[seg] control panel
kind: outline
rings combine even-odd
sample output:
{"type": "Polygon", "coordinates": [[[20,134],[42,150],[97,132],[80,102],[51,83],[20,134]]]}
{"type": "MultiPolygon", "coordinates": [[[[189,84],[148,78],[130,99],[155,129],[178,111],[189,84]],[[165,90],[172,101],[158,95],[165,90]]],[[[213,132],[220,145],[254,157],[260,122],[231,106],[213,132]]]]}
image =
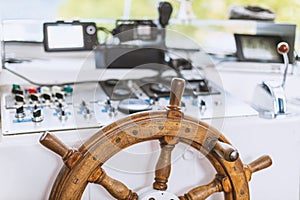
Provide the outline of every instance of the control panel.
{"type": "MultiPolygon", "coordinates": [[[[85,83],[72,85],[52,86],[53,87],[41,86],[37,87],[29,86],[12,85],[11,91],[2,95],[1,107],[2,123],[2,131],[4,135],[9,135],[40,132],[45,131],[53,131],[96,128],[106,125],[119,119],[129,114],[144,111],[165,109],[169,102],[170,84],[172,77],[162,80],[148,78],[124,80],[110,79],[92,83],[85,83]]],[[[187,82],[181,106],[186,115],[190,115],[202,120],[211,120],[215,118],[238,117],[242,116],[257,115],[257,112],[245,103],[240,101],[211,83],[204,79],[198,77],[196,78],[190,78],[187,82]]]]}

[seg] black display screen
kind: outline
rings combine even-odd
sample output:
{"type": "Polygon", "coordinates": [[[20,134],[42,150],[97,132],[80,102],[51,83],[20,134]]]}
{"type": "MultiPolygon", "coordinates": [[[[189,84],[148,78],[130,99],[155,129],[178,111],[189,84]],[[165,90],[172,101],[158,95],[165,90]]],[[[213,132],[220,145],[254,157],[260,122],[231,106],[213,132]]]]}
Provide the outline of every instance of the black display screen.
{"type": "Polygon", "coordinates": [[[280,36],[262,35],[253,35],[239,34],[235,34],[235,38],[237,49],[237,56],[239,60],[244,61],[250,61],[271,62],[282,62],[282,57],[277,51],[277,44],[283,41],[281,37],[280,36]]]}

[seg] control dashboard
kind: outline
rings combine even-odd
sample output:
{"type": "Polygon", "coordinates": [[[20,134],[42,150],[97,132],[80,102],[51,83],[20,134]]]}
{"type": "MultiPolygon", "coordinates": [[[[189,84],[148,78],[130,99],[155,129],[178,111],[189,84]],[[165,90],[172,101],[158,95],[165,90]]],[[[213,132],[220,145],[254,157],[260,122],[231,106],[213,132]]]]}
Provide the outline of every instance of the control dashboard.
{"type": "MultiPolygon", "coordinates": [[[[169,102],[170,84],[172,76],[161,79],[154,77],[139,79],[123,79],[125,80],[112,79],[102,80],[97,82],[69,85],[37,86],[39,87],[12,84],[11,91],[2,95],[1,105],[2,127],[3,135],[10,135],[30,133],[36,133],[44,131],[56,131],[95,128],[101,127],[117,120],[129,114],[144,111],[165,109],[169,102]]],[[[193,75],[188,78],[181,106],[186,115],[192,116],[202,120],[210,120],[218,118],[235,117],[257,115],[257,112],[247,104],[235,98],[218,87],[200,76],[193,75]]]]}

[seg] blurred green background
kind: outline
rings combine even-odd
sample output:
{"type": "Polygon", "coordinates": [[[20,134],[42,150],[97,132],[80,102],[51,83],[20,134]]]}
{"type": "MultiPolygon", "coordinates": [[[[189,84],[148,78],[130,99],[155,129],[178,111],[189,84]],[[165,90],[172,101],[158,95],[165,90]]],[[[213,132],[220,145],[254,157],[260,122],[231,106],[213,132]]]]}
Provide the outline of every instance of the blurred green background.
{"type": "MultiPolygon", "coordinates": [[[[157,18],[158,16],[156,7],[157,7],[159,1],[155,0],[84,0],[68,0],[63,3],[59,11],[58,16],[60,18],[71,18],[75,17],[82,18],[119,18],[123,16],[124,6],[125,4],[130,6],[130,18],[157,18]]],[[[197,18],[202,19],[228,19],[228,11],[231,5],[251,5],[260,6],[271,10],[275,12],[277,16],[276,19],[277,22],[291,22],[300,24],[300,1],[298,0],[279,1],[273,0],[209,0],[211,1],[203,0],[192,0],[192,8],[197,18]]],[[[171,0],[169,1],[174,7],[173,17],[177,16],[180,5],[180,0],[171,0]]]]}
{"type": "MultiPolygon", "coordinates": [[[[192,38],[203,47],[218,49],[223,48],[222,51],[234,51],[232,44],[234,44],[232,33],[252,33],[255,27],[251,26],[253,23],[247,23],[232,22],[232,20],[228,20],[230,7],[234,5],[238,5],[245,6],[245,5],[258,6],[272,10],[276,15],[275,23],[290,23],[297,24],[297,27],[300,28],[300,0],[279,1],[273,0],[192,0],[192,8],[196,20],[188,22],[184,22],[180,24],[180,20],[175,24],[168,26],[168,30],[176,31],[192,38]],[[219,45],[221,41],[223,45],[219,45]],[[230,46],[229,48],[224,46],[230,46]]],[[[160,1],[158,0],[74,0],[67,0],[59,7],[57,19],[72,19],[76,18],[93,19],[115,19],[119,18],[142,19],[157,19],[158,17],[157,7],[160,1]]],[[[173,7],[172,19],[177,19],[178,17],[180,5],[180,0],[169,0],[173,7]]],[[[104,26],[109,29],[113,29],[114,25],[108,23],[104,24],[98,23],[99,26],[104,26]]]]}

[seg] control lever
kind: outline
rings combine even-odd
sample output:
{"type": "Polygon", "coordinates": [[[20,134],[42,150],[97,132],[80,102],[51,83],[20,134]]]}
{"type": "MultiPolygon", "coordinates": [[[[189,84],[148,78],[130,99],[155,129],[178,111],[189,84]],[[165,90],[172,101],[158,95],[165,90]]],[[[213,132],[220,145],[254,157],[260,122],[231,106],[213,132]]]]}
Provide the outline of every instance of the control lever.
{"type": "Polygon", "coordinates": [[[287,55],[289,51],[289,45],[285,42],[280,42],[277,46],[277,52],[283,56],[285,69],[284,70],[283,78],[281,83],[277,81],[264,81],[256,87],[254,95],[254,107],[256,107],[260,113],[260,116],[264,118],[274,118],[278,115],[281,115],[286,113],[287,109],[286,102],[286,98],[284,89],[286,81],[287,74],[289,62],[288,55],[287,55]]]}
{"type": "Polygon", "coordinates": [[[285,42],[281,42],[277,45],[277,49],[278,53],[282,55],[283,57],[285,69],[284,68],[284,73],[282,83],[281,85],[284,89],[285,85],[287,74],[289,63],[288,55],[289,49],[289,45],[285,42]]]}
{"type": "Polygon", "coordinates": [[[159,5],[158,9],[159,15],[159,22],[162,28],[165,28],[167,24],[168,25],[170,17],[172,13],[173,9],[172,5],[168,2],[160,2],[159,5]]]}

